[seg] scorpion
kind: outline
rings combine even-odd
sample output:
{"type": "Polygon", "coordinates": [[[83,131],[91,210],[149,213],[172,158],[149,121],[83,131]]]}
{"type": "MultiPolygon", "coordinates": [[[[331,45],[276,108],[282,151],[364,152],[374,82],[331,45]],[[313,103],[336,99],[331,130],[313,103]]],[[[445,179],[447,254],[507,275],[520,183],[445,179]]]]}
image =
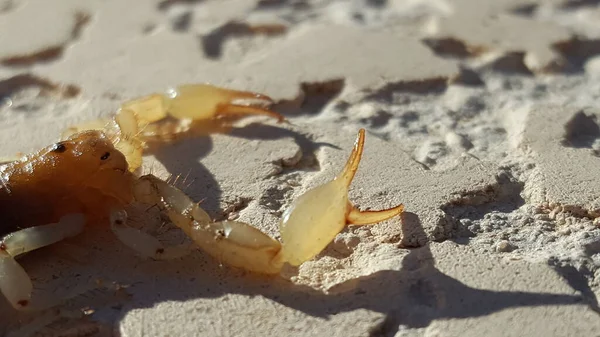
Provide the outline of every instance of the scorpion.
{"type": "Polygon", "coordinates": [[[118,239],[142,256],[158,259],[170,259],[183,256],[190,250],[182,245],[164,246],[157,238],[131,225],[127,209],[133,202],[156,206],[201,249],[224,264],[260,274],[279,274],[285,264],[297,266],[315,257],[348,225],[366,225],[384,221],[403,212],[403,205],[380,211],[361,211],[349,202],[348,191],[361,160],[365,138],[365,130],[361,129],[345,167],[333,180],[308,191],[292,202],[282,215],[279,225],[281,243],[247,223],[231,220],[213,221],[204,210],[181,190],[151,174],[141,175],[143,152],[151,141],[171,141],[178,135],[199,127],[223,127],[237,119],[252,115],[263,115],[285,122],[283,115],[249,102],[274,103],[270,97],[257,93],[225,89],[206,84],[188,84],[125,102],[112,117],[70,127],[63,134],[59,142],[0,166],[0,291],[16,310],[34,308],[32,297],[33,284],[27,273],[15,259],[20,255],[80,234],[88,224],[108,225],[118,239]]]}

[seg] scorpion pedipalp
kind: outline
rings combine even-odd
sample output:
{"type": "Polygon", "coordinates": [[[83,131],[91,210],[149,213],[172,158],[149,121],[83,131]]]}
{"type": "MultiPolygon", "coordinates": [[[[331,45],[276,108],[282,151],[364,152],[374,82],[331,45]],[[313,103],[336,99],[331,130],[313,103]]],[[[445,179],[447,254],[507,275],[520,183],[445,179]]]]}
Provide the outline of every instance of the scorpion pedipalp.
{"type": "Polygon", "coordinates": [[[348,191],[359,165],[364,145],[365,132],[361,128],[353,150],[343,170],[331,181],[306,192],[294,201],[284,213],[280,223],[280,230],[283,243],[280,243],[247,223],[236,221],[213,222],[203,210],[180,190],[151,175],[142,176],[138,181],[135,190],[137,200],[150,204],[158,205],[166,212],[173,223],[180,228],[203,250],[223,263],[255,272],[267,274],[278,274],[285,263],[297,266],[312,258],[320,252],[349,224],[362,225],[375,223],[391,218],[403,212],[403,205],[384,210],[363,212],[355,208],[348,200],[348,191]]]}

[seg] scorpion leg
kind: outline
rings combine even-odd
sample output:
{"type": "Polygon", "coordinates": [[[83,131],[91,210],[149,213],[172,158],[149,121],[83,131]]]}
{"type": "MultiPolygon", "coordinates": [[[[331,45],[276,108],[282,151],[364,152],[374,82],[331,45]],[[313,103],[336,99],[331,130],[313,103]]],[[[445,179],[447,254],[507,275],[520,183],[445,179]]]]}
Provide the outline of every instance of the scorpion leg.
{"type": "Polygon", "coordinates": [[[39,248],[53,244],[66,238],[74,236],[80,233],[83,229],[85,222],[85,218],[83,214],[71,214],[61,218],[59,222],[51,224],[27,228],[7,235],[2,238],[0,246],[0,291],[4,295],[14,308],[22,310],[31,307],[31,295],[33,287],[30,278],[22,267],[16,262],[14,258],[19,255],[39,248]]]}
{"type": "Polygon", "coordinates": [[[334,180],[310,190],[300,197],[284,212],[280,225],[280,230],[283,243],[283,259],[292,265],[297,266],[319,254],[348,224],[371,224],[385,220],[402,213],[404,206],[401,204],[388,210],[363,212],[357,210],[348,200],[348,190],[360,163],[364,145],[365,132],[362,128],[359,133],[353,150],[344,168],[334,180]]]}
{"type": "Polygon", "coordinates": [[[184,257],[193,251],[194,247],[190,245],[185,244],[168,247],[165,247],[159,240],[147,233],[133,227],[127,226],[128,219],[127,212],[123,210],[112,210],[110,218],[111,229],[120,241],[143,256],[160,260],[166,260],[184,257]]]}

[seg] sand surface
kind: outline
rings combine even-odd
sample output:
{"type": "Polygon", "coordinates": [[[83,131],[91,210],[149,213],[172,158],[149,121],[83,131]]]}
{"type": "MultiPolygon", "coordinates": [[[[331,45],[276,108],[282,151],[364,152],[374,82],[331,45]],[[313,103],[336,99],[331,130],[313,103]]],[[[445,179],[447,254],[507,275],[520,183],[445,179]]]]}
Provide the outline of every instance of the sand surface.
{"type": "MultiPolygon", "coordinates": [[[[367,130],[365,154],[349,196],[361,208],[381,209],[404,203],[407,211],[401,216],[372,226],[346,228],[320,255],[296,269],[287,267],[279,278],[265,278],[226,267],[199,251],[178,261],[154,261],[138,257],[104,228],[94,228],[57,248],[41,249],[19,260],[34,279],[36,292],[66,295],[88,288],[100,278],[108,285],[72,299],[57,311],[19,315],[0,298],[0,334],[11,336],[303,336],[600,336],[600,107],[600,6],[597,1],[437,0],[166,0],[156,1],[0,0],[0,140],[2,156],[31,151],[56,141],[65,126],[113,114],[124,101],[180,84],[205,82],[229,88],[261,92],[276,99],[274,109],[285,115],[292,124],[280,125],[262,118],[248,120],[229,133],[191,138],[147,154],[145,170],[163,177],[184,175],[186,191],[215,218],[233,218],[250,223],[278,239],[277,219],[300,194],[334,177],[344,164],[359,127],[367,130]],[[125,287],[116,291],[112,281],[125,287]]],[[[170,230],[160,235],[170,241],[185,240],[177,230],[170,230]]]]}

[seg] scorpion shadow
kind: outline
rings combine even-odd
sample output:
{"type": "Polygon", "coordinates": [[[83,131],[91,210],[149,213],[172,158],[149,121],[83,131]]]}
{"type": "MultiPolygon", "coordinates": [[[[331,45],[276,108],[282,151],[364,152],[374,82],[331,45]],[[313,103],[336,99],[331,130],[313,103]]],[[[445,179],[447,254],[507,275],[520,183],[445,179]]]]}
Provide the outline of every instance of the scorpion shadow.
{"type": "MultiPolygon", "coordinates": [[[[298,285],[278,277],[272,278],[262,277],[220,266],[210,258],[203,259],[198,276],[182,287],[174,287],[172,279],[164,273],[162,279],[153,278],[153,286],[142,291],[138,297],[143,299],[129,308],[152,307],[163,300],[185,301],[196,298],[217,298],[227,294],[238,294],[250,297],[259,296],[314,317],[327,318],[340,313],[361,309],[365,309],[385,314],[386,318],[380,328],[380,335],[393,336],[401,326],[412,328],[426,327],[435,320],[444,319],[478,317],[510,308],[552,305],[575,305],[586,304],[582,297],[572,295],[515,291],[497,291],[472,288],[458,280],[443,273],[436,268],[434,258],[428,244],[421,247],[410,249],[397,270],[383,270],[338,284],[325,293],[305,285],[298,285]],[[157,293],[161,294],[157,297],[152,295],[157,293]]],[[[402,217],[403,232],[410,232],[414,235],[426,235],[417,214],[406,212],[402,217]]],[[[195,268],[182,260],[177,268],[195,268]]],[[[146,276],[155,273],[150,270],[146,270],[146,276]]],[[[121,319],[127,312],[122,312],[121,319]]]]}
{"type": "MultiPolygon", "coordinates": [[[[497,291],[472,288],[438,270],[428,243],[420,247],[409,249],[401,264],[390,270],[383,270],[335,285],[326,293],[305,285],[298,285],[279,277],[263,277],[225,267],[201,252],[195,252],[183,259],[171,261],[156,261],[140,259],[124,246],[105,228],[91,228],[75,240],[79,246],[90,248],[90,254],[84,263],[70,263],[60,271],[52,271],[52,277],[61,279],[95,277],[131,285],[126,291],[132,296],[120,305],[101,308],[91,318],[117,325],[130,311],[141,308],[152,308],[164,301],[188,301],[194,299],[218,298],[228,294],[237,294],[251,298],[260,297],[314,317],[327,318],[337,314],[362,309],[378,312],[387,316],[380,328],[379,335],[393,336],[403,326],[412,328],[425,327],[435,320],[456,318],[477,317],[514,307],[586,304],[581,296],[515,291],[497,291]]],[[[180,170],[184,168],[183,172],[169,171],[173,174],[186,174],[185,170],[191,169],[196,176],[205,176],[205,180],[190,188],[206,192],[205,205],[217,207],[221,191],[214,178],[198,159],[211,151],[212,143],[209,137],[200,137],[164,148],[153,153],[167,169],[180,170]],[[177,167],[167,166],[174,161],[179,161],[177,167]]],[[[312,144],[307,137],[286,129],[265,125],[254,125],[244,129],[233,130],[229,135],[253,139],[271,139],[292,136],[302,149],[314,150],[319,144],[312,144]]],[[[426,236],[419,217],[415,213],[405,212],[399,222],[405,235],[422,238],[426,236]]],[[[44,247],[23,258],[25,268],[30,271],[35,282],[37,270],[49,260],[44,247]]],[[[0,322],[11,309],[4,303],[0,303],[0,322]]]]}
{"type": "MultiPolygon", "coordinates": [[[[184,141],[158,146],[152,149],[151,154],[162,164],[172,177],[183,177],[183,179],[175,184],[196,201],[201,201],[202,208],[215,218],[219,217],[220,206],[219,202],[222,196],[222,191],[213,174],[199,161],[211,153],[213,149],[213,142],[211,137],[207,135],[189,137],[184,141]]],[[[260,123],[253,123],[242,127],[235,127],[218,132],[212,132],[224,134],[230,137],[235,137],[250,140],[276,140],[286,138],[292,138],[304,154],[312,154],[320,147],[325,146],[340,149],[336,146],[328,143],[315,143],[307,136],[291,129],[260,123]]]]}
{"type": "MultiPolygon", "coordinates": [[[[400,326],[415,328],[425,327],[439,319],[465,318],[482,316],[513,307],[580,304],[584,300],[579,296],[558,294],[515,291],[497,291],[472,288],[438,270],[435,266],[435,261],[428,243],[421,247],[412,248],[402,261],[399,270],[383,270],[339,284],[330,289],[328,295],[312,290],[309,296],[299,297],[283,294],[264,293],[264,295],[285,305],[315,316],[324,317],[342,312],[360,309],[366,309],[385,314],[387,318],[381,328],[381,335],[394,336],[400,326]]],[[[402,216],[402,232],[422,237],[426,235],[419,218],[415,213],[405,212],[402,216]]]]}
{"type": "Polygon", "coordinates": [[[183,191],[196,201],[202,197],[202,207],[212,215],[219,209],[219,201],[222,195],[222,191],[214,176],[200,161],[200,160],[208,155],[213,149],[213,142],[211,137],[204,135],[203,136],[195,137],[171,144],[163,145],[152,150],[151,154],[160,162],[172,177],[183,177],[171,179],[178,179],[172,183],[183,191]],[[193,190],[193,194],[188,192],[193,190]]]}

